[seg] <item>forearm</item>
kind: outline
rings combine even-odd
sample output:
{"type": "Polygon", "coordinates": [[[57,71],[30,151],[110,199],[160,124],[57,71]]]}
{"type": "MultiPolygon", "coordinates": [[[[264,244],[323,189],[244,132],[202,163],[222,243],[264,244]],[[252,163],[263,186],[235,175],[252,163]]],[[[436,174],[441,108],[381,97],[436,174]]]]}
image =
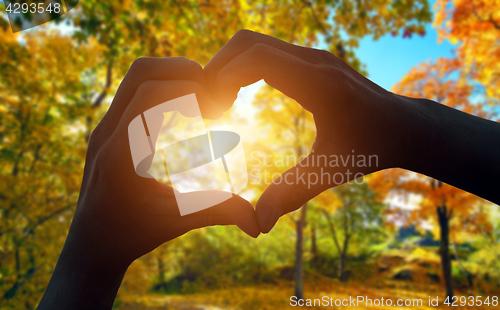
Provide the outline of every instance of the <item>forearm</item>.
{"type": "Polygon", "coordinates": [[[72,309],[70,310],[87,309],[111,309],[118,290],[126,270],[126,267],[122,267],[106,265],[101,258],[87,250],[90,248],[81,246],[70,236],[69,236],[60,256],[55,269],[48,286],[37,309],[42,310],[48,309],[55,310],[72,309]]]}
{"type": "Polygon", "coordinates": [[[421,173],[467,191],[496,203],[500,203],[500,193],[498,186],[497,176],[500,175],[500,124],[465,113],[427,99],[416,99],[399,96],[411,117],[405,117],[404,124],[405,145],[406,149],[404,153],[406,158],[402,163],[402,168],[421,173]]]}

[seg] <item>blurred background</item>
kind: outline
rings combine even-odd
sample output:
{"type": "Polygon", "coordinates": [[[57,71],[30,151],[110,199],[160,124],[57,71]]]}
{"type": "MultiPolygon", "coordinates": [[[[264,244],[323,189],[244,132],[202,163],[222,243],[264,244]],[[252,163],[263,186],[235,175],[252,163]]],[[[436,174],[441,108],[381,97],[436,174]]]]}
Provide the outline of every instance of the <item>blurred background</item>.
{"type": "MultiPolygon", "coordinates": [[[[185,56],[204,65],[237,30],[245,28],[265,33],[296,44],[328,50],[379,85],[402,95],[428,98],[478,116],[498,120],[500,104],[500,2],[495,0],[395,0],[243,1],[82,0],[74,9],[55,21],[13,35],[5,13],[5,6],[0,2],[0,115],[0,309],[35,309],[50,278],[67,233],[78,198],[89,134],[107,110],[117,88],[131,63],[138,57],[185,56]]],[[[439,296],[442,302],[448,295],[491,297],[500,295],[500,212],[498,206],[438,181],[400,169],[393,169],[367,176],[361,184],[345,185],[326,191],[299,210],[282,218],[270,233],[253,240],[234,227],[213,227],[191,232],[162,246],[133,263],[126,274],[115,303],[115,309],[288,309],[291,295],[307,298],[363,296],[370,298],[423,298],[439,296]]],[[[234,107],[219,120],[206,122],[207,129],[231,128],[242,136],[250,179],[243,196],[254,203],[270,181],[295,163],[291,159],[309,152],[315,137],[313,117],[295,102],[260,81],[241,90],[234,107]]]]}

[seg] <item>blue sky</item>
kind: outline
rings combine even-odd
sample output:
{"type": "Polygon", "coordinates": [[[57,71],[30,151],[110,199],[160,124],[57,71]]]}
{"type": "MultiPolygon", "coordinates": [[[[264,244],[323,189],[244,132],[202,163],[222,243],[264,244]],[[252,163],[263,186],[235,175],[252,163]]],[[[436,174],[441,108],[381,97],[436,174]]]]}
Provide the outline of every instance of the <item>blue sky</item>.
{"type": "Polygon", "coordinates": [[[423,38],[417,35],[410,38],[394,37],[388,34],[375,42],[370,36],[360,41],[360,47],[356,51],[357,56],[366,66],[369,76],[372,81],[389,90],[395,84],[414,66],[421,62],[430,60],[434,60],[440,57],[448,57],[452,55],[453,45],[447,41],[443,41],[440,45],[437,40],[437,31],[429,24],[426,28],[426,34],[423,38]]]}

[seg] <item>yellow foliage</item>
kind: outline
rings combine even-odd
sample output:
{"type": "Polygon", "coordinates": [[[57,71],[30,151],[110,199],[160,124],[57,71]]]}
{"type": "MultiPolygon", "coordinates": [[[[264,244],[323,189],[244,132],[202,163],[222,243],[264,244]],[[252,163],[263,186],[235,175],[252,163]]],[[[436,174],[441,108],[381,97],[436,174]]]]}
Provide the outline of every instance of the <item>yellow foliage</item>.
{"type": "Polygon", "coordinates": [[[500,72],[500,42],[498,38],[500,34],[500,3],[495,0],[476,0],[472,1],[466,0],[437,0],[435,6],[437,11],[433,24],[439,28],[439,39],[442,40],[446,39],[455,44],[458,44],[457,53],[458,58],[462,59],[466,65],[463,70],[465,74],[471,74],[473,78],[485,86],[488,97],[500,100],[500,77],[497,72],[500,72]]]}

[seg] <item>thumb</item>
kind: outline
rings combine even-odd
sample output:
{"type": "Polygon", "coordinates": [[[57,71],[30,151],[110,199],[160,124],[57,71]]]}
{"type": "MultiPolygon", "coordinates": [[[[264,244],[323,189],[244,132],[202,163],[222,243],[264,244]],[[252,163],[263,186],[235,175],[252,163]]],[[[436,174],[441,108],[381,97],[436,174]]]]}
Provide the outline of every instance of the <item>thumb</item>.
{"type": "Polygon", "coordinates": [[[233,195],[233,197],[219,204],[203,210],[181,217],[188,222],[189,230],[208,226],[223,225],[237,225],[243,232],[252,237],[255,238],[261,233],[256,218],[255,210],[250,202],[237,195],[233,195]]]}
{"type": "Polygon", "coordinates": [[[279,218],[288,213],[295,211],[322,192],[336,185],[330,169],[322,162],[317,164],[317,161],[324,157],[326,162],[326,155],[320,155],[312,153],[295,166],[285,172],[278,178],[273,181],[266,189],[258,201],[256,207],[257,220],[262,233],[267,233],[272,229],[279,218]]]}

